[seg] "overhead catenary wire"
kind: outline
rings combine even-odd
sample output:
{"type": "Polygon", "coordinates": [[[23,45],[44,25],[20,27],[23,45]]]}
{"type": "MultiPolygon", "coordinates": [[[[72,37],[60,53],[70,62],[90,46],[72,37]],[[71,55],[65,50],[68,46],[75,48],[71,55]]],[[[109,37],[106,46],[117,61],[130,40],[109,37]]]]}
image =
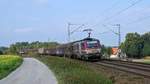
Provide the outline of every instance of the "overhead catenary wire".
{"type": "Polygon", "coordinates": [[[110,31],[117,35],[119,34],[105,25],[103,24],[104,27],[108,29],[108,31],[110,31]]]}
{"type": "MultiPolygon", "coordinates": [[[[110,5],[110,6],[103,10],[102,11],[100,14],[97,14],[99,15],[94,17],[96,18],[101,18],[98,16],[104,15],[102,14],[106,14],[105,13],[110,11],[120,3],[120,0],[115,1],[117,2],[112,3],[112,5],[110,5]]],[[[93,20],[91,19],[86,22],[93,20]]],[[[132,0],[128,0],[130,1],[132,0]]],[[[89,27],[88,26],[88,28],[89,28],[89,27]]],[[[90,26],[90,28],[91,28],[91,27],[90,26]]]]}
{"type": "Polygon", "coordinates": [[[118,15],[119,15],[124,12],[126,11],[137,4],[143,0],[139,0],[133,3],[129,6],[128,7],[123,9],[115,14],[105,19],[105,20],[109,20],[117,16],[118,15]]]}
{"type": "Polygon", "coordinates": [[[68,41],[69,43],[71,39],[71,35],[83,26],[85,25],[83,24],[76,24],[68,23],[68,29],[67,27],[68,31],[68,41]],[[70,28],[72,26],[74,25],[78,26],[76,25],[82,25],[80,26],[74,30],[72,32],[70,28]]]}
{"type": "MultiPolygon", "coordinates": [[[[129,9],[142,1],[144,0],[139,0],[133,3],[129,6],[121,10],[115,14],[109,17],[104,19],[103,22],[105,21],[105,22],[114,18],[115,17],[116,17],[122,13],[128,10],[129,9]]],[[[98,23],[92,26],[91,27],[91,28],[96,26],[100,24],[104,24],[99,22],[98,23]]]]}
{"type": "MultiPolygon", "coordinates": [[[[102,11],[104,12],[101,13],[105,13],[110,11],[120,3],[120,0],[116,1],[118,2],[115,2],[109,7],[102,11]]],[[[97,15],[97,17],[98,17],[98,16],[97,15]]]]}
{"type": "Polygon", "coordinates": [[[107,9],[106,9],[105,13],[106,11],[110,11],[114,8],[113,7],[117,6],[120,2],[120,0],[118,0],[118,1],[114,3],[107,9]]]}
{"type": "Polygon", "coordinates": [[[99,33],[97,34],[105,34],[111,32],[109,31],[110,30],[99,33]]]}
{"type": "Polygon", "coordinates": [[[70,33],[72,34],[77,31],[84,26],[86,25],[83,24],[77,28],[70,33]]]}
{"type": "Polygon", "coordinates": [[[127,23],[127,25],[129,25],[137,23],[145,20],[150,19],[150,16],[145,16],[147,17],[143,17],[131,22],[127,23]]]}
{"type": "MultiPolygon", "coordinates": [[[[76,29],[68,33],[69,35],[68,34],[69,38],[71,34],[72,34],[77,31],[84,26],[86,25],[83,24],[77,28],[76,29]]],[[[114,6],[115,7],[119,2],[119,0],[116,1],[118,2],[113,3],[110,7],[106,9],[108,11],[112,10],[114,6]]],[[[80,24],[73,24],[69,23],[69,25],[78,25],[80,24]]],[[[105,12],[107,11],[103,11],[105,12]]],[[[68,30],[70,31],[70,29],[68,30]]],[[[97,17],[98,17],[98,16],[97,15],[97,17]]],[[[69,27],[70,27],[71,26],[69,26],[69,27]]]]}

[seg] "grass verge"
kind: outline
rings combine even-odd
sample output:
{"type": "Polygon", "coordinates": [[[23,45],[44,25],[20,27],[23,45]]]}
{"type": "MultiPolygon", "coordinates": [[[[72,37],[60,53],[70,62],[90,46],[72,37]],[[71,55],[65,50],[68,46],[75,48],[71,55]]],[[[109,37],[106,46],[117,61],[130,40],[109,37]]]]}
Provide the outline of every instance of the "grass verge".
{"type": "Polygon", "coordinates": [[[96,72],[90,68],[89,68],[87,63],[85,62],[80,61],[76,60],[69,59],[60,57],[54,57],[51,56],[47,57],[35,57],[44,63],[54,72],[59,83],[60,84],[112,84],[112,81],[108,79],[99,73],[96,72]]]}
{"type": "Polygon", "coordinates": [[[150,64],[150,60],[149,61],[145,61],[141,63],[150,64]]]}
{"type": "Polygon", "coordinates": [[[23,59],[21,57],[13,55],[0,55],[0,79],[4,78],[5,77],[10,73],[13,71],[22,64],[23,59]]]}

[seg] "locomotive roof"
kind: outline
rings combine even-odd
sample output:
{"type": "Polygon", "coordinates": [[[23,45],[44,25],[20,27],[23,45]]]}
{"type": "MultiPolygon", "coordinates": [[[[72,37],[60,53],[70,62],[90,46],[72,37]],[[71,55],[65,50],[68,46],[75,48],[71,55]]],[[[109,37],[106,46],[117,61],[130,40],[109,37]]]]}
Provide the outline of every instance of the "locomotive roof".
{"type": "Polygon", "coordinates": [[[67,45],[69,45],[77,42],[86,41],[94,41],[99,39],[91,38],[85,38],[77,41],[76,41],[64,44],[59,45],[56,47],[63,47],[67,45]]]}
{"type": "Polygon", "coordinates": [[[73,43],[82,41],[86,41],[84,40],[88,41],[92,41],[97,40],[99,39],[92,38],[88,38],[90,37],[86,38],[76,41],[70,43],[73,43]]]}

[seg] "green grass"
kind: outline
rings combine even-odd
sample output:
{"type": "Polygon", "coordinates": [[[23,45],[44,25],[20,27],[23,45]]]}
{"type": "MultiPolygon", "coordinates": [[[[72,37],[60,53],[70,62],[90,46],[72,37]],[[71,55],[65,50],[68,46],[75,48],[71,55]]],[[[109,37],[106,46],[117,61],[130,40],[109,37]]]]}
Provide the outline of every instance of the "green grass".
{"type": "Polygon", "coordinates": [[[23,61],[21,57],[13,55],[0,55],[0,79],[1,79],[5,77],[10,73],[13,71],[22,64],[22,60],[23,61]]]}
{"type": "Polygon", "coordinates": [[[90,68],[89,68],[87,63],[86,62],[82,62],[77,60],[67,59],[65,59],[61,57],[54,57],[50,56],[48,57],[38,57],[37,59],[41,60],[43,62],[54,72],[59,83],[60,84],[112,84],[112,81],[101,75],[100,73],[96,72],[90,68]]]}
{"type": "Polygon", "coordinates": [[[143,63],[150,64],[150,61],[143,61],[145,62],[141,62],[143,63]]]}

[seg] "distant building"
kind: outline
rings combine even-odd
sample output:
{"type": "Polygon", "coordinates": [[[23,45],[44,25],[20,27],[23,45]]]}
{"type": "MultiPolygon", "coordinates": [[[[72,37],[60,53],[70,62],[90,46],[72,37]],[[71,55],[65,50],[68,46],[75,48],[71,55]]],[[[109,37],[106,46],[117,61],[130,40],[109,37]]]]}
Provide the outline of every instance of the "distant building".
{"type": "Polygon", "coordinates": [[[112,48],[112,55],[117,55],[119,49],[117,48],[112,48]]]}
{"type": "Polygon", "coordinates": [[[127,57],[125,53],[121,52],[121,48],[120,50],[118,47],[112,47],[112,55],[111,53],[110,58],[117,58],[122,59],[126,59],[127,57]]]}
{"type": "Polygon", "coordinates": [[[118,55],[119,48],[117,47],[112,47],[112,55],[111,53],[110,58],[119,58],[118,55]]]}

